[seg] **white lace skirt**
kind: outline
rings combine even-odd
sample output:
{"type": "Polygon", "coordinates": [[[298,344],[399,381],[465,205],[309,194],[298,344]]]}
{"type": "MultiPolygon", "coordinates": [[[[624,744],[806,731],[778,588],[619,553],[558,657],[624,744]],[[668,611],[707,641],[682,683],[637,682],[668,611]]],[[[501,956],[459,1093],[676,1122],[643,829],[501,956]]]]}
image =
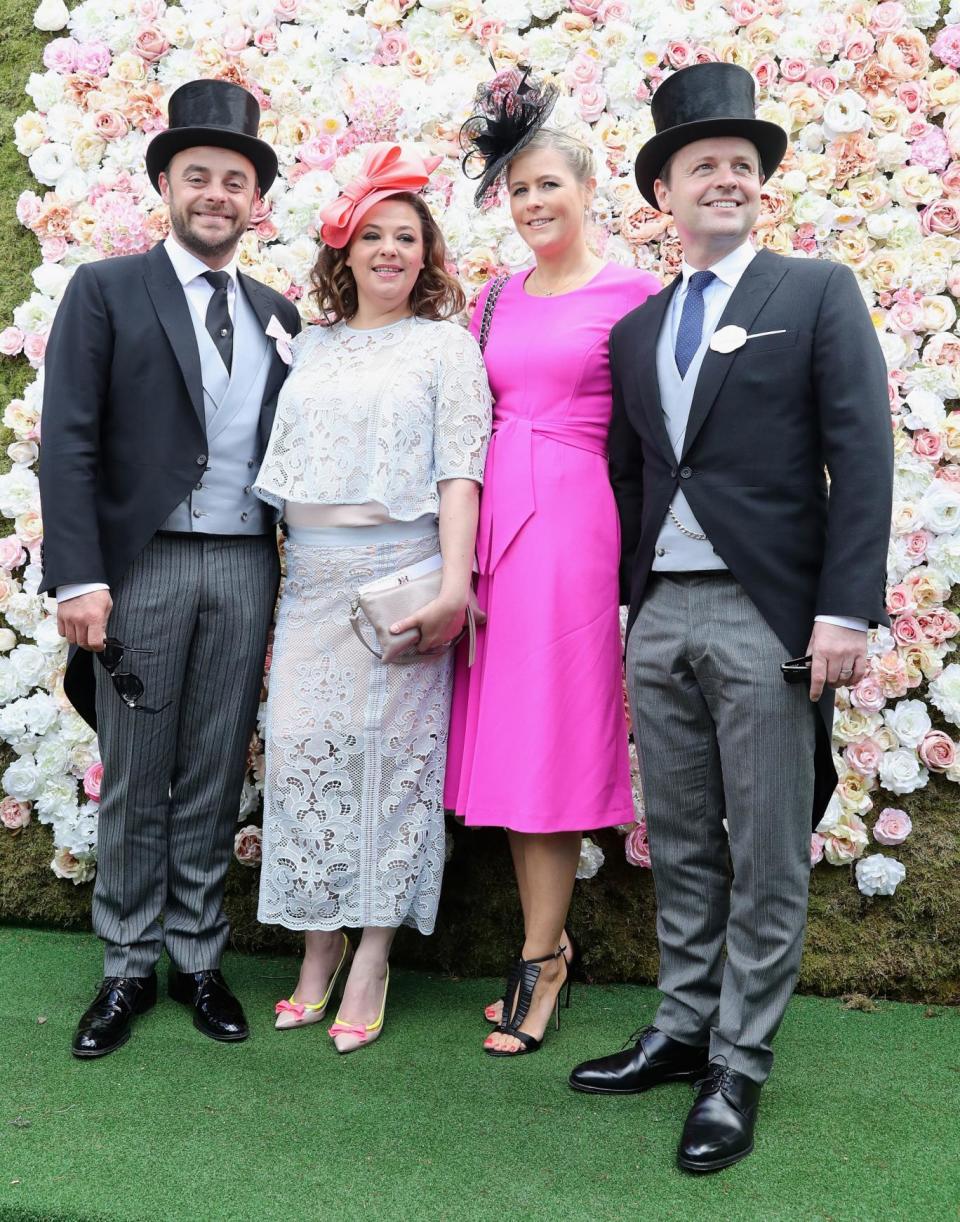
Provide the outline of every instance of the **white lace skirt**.
{"type": "Polygon", "coordinates": [[[445,841],[442,795],[452,681],[452,654],[409,664],[383,665],[357,639],[349,623],[350,603],[358,587],[438,551],[437,527],[421,523],[292,531],[286,546],[287,576],[278,611],[266,715],[266,770],[262,869],[258,916],[261,922],[297,929],[411,925],[426,935],[433,931],[441,886],[445,841]]]}

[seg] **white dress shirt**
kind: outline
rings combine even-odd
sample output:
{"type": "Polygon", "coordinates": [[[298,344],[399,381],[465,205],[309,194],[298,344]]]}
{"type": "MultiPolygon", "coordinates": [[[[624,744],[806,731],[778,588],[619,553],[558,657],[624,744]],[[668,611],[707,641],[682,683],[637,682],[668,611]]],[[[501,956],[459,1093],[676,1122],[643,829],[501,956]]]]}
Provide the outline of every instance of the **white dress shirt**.
{"type": "MultiPolygon", "coordinates": [[[[757,252],[749,240],[706,269],[713,272],[716,278],[703,289],[704,315],[702,335],[713,334],[733,292],[757,252]]],[[[690,277],[698,270],[683,260],[681,267],[682,283],[673,295],[670,322],[672,343],[675,348],[677,334],[683,306],[689,287],[690,277]]],[[[861,618],[818,615],[815,620],[863,632],[869,627],[867,621],[861,618]]]]}
{"type": "MultiPolygon", "coordinates": [[[[214,290],[203,274],[211,270],[208,265],[181,245],[172,232],[164,241],[164,247],[178,279],[183,287],[188,303],[201,322],[205,321],[207,307],[214,290]]],[[[57,588],[56,597],[59,604],[88,593],[109,588],[105,583],[69,583],[57,588]]],[[[237,254],[221,270],[226,271],[229,277],[227,289],[228,309],[231,320],[235,319],[235,302],[237,279],[237,254]]]]}

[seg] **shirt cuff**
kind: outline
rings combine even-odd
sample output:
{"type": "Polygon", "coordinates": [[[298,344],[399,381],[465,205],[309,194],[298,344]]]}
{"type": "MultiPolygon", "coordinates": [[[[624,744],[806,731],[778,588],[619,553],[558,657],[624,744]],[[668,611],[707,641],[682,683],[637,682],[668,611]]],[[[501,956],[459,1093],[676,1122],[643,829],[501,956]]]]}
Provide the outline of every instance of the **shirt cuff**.
{"type": "Polygon", "coordinates": [[[109,586],[104,583],[71,583],[56,587],[56,597],[58,605],[75,598],[93,592],[103,590],[109,590],[109,586]]]}
{"type": "Polygon", "coordinates": [[[855,617],[844,617],[824,615],[817,615],[814,622],[822,622],[857,631],[867,632],[869,625],[868,620],[855,617]]]}

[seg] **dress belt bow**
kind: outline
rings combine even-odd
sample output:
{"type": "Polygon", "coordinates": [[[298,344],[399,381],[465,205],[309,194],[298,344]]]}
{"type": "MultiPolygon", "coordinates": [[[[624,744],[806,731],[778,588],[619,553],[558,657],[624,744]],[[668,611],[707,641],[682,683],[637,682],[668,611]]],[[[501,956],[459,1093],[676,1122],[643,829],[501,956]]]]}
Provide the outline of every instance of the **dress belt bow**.
{"type": "Polygon", "coordinates": [[[480,572],[492,573],[513,540],[537,508],[533,468],[533,440],[535,436],[606,457],[606,427],[595,421],[560,420],[532,420],[512,416],[500,421],[495,421],[484,475],[485,494],[494,510],[484,515],[484,527],[478,535],[477,549],[480,572]]]}

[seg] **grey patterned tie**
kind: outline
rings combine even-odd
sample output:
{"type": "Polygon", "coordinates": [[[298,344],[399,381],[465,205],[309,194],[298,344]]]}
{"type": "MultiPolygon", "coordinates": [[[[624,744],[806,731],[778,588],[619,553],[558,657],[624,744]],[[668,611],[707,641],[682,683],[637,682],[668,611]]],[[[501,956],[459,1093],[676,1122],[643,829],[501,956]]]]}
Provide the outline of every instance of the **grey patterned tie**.
{"type": "Polygon", "coordinates": [[[227,294],[230,277],[226,271],[208,271],[202,274],[214,290],[209,301],[205,317],[205,326],[219,352],[228,372],[232,370],[233,325],[229,315],[227,294]]]}
{"type": "Polygon", "coordinates": [[[675,360],[681,378],[685,377],[688,368],[701,343],[704,314],[703,290],[717,277],[712,271],[697,271],[690,277],[687,292],[683,306],[675,343],[675,360]]]}

